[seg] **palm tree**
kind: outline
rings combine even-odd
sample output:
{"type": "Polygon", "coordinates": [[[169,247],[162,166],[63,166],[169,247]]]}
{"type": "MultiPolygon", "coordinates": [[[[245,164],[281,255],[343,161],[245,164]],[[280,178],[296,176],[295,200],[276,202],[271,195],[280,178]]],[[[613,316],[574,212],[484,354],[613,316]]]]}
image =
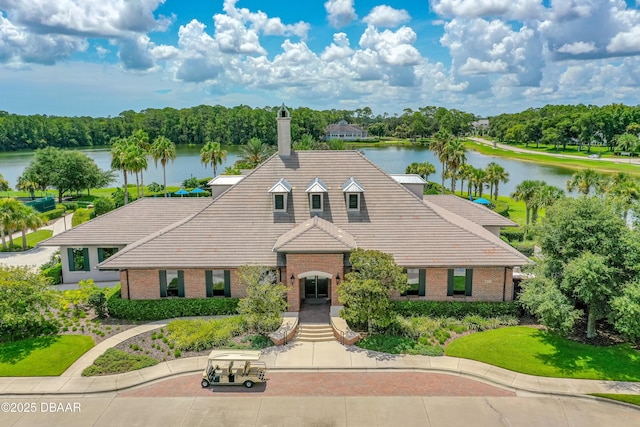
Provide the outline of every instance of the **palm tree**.
{"type": "Polygon", "coordinates": [[[426,181],[428,181],[428,175],[435,173],[435,166],[429,162],[425,162],[419,163],[415,162],[406,167],[405,173],[410,174],[416,174],[422,177],[426,181]]]}
{"type": "Polygon", "coordinates": [[[460,186],[460,192],[462,196],[464,189],[464,181],[468,179],[468,185],[467,198],[471,198],[471,190],[473,171],[475,169],[472,165],[464,163],[466,164],[461,165],[458,171],[457,176],[460,181],[460,186]]]}
{"type": "Polygon", "coordinates": [[[541,208],[547,208],[553,205],[558,200],[564,197],[564,191],[561,189],[555,186],[545,184],[545,185],[536,188],[534,192],[531,204],[532,213],[531,216],[532,225],[536,223],[538,216],[538,210],[541,208]]]}
{"type": "Polygon", "coordinates": [[[124,191],[124,205],[128,203],[128,173],[130,169],[129,164],[128,146],[129,144],[128,140],[123,138],[119,138],[114,141],[111,150],[111,155],[112,159],[111,164],[111,168],[123,171],[124,191]]]}
{"type": "Polygon", "coordinates": [[[495,201],[498,199],[499,191],[499,184],[500,182],[504,183],[508,182],[509,174],[502,166],[494,162],[490,162],[485,169],[487,174],[487,179],[491,185],[491,189],[490,193],[495,201]]]}
{"type": "Polygon", "coordinates": [[[486,181],[486,173],[483,169],[477,168],[473,168],[472,175],[469,181],[473,182],[475,196],[478,197],[478,195],[482,197],[484,185],[486,181]]]}
{"type": "Polygon", "coordinates": [[[132,161],[134,168],[133,172],[136,172],[136,181],[139,172],[140,175],[140,186],[137,191],[138,197],[144,197],[144,186],[143,171],[148,168],[148,164],[147,157],[150,146],[148,133],[141,129],[140,129],[136,131],[128,138],[131,143],[137,147],[136,154],[132,159],[132,161]]]}
{"type": "Polygon", "coordinates": [[[13,246],[13,241],[12,234],[17,228],[17,213],[23,205],[20,202],[13,198],[6,198],[4,199],[0,199],[0,231],[3,249],[8,249],[6,242],[6,236],[9,235],[9,246],[13,246]]]}
{"type": "Polygon", "coordinates": [[[34,209],[25,205],[21,205],[19,209],[16,213],[15,222],[16,229],[21,231],[22,239],[22,249],[25,250],[27,249],[27,243],[26,232],[29,230],[35,230],[43,225],[43,220],[34,209]]]}
{"type": "Polygon", "coordinates": [[[222,149],[220,142],[211,141],[207,141],[200,151],[200,158],[201,162],[206,166],[210,163],[213,167],[213,177],[215,178],[217,174],[217,165],[221,165],[224,160],[225,160],[227,155],[227,151],[222,149]]]}
{"type": "Polygon", "coordinates": [[[448,131],[444,130],[440,130],[434,135],[434,139],[430,140],[429,145],[429,150],[433,151],[436,155],[441,163],[442,167],[441,176],[441,192],[444,193],[444,183],[446,172],[446,164],[447,156],[446,158],[445,148],[448,142],[452,139],[452,135],[448,131]]]}
{"type": "Polygon", "coordinates": [[[589,194],[592,188],[598,186],[602,179],[602,176],[592,169],[583,169],[571,175],[573,176],[568,180],[566,184],[568,191],[573,191],[574,189],[581,193],[585,195],[589,194]]]}
{"type": "Polygon", "coordinates": [[[619,172],[607,180],[602,180],[596,188],[597,192],[610,198],[617,211],[620,213],[623,219],[627,218],[629,211],[640,199],[640,185],[638,180],[623,172],[619,172]]]}
{"type": "Polygon", "coordinates": [[[9,191],[10,189],[9,182],[4,178],[2,174],[0,174],[0,191],[9,191]]]}
{"type": "Polygon", "coordinates": [[[455,139],[448,142],[445,147],[447,168],[451,179],[451,192],[455,193],[455,184],[459,168],[466,160],[466,149],[464,143],[457,139],[455,139]]]}
{"type": "Polygon", "coordinates": [[[164,194],[167,198],[166,171],[166,165],[169,160],[173,161],[176,157],[176,145],[170,140],[163,136],[158,136],[154,141],[150,148],[150,153],[154,160],[157,167],[158,159],[162,163],[163,171],[164,194]]]}
{"type": "Polygon", "coordinates": [[[148,154],[143,147],[134,142],[130,141],[128,145],[128,149],[126,155],[127,159],[126,161],[129,166],[130,171],[136,174],[136,181],[137,197],[140,198],[144,193],[143,171],[148,168],[148,161],[147,156],[148,154]],[[141,180],[137,180],[139,176],[141,180]]]}
{"type": "Polygon", "coordinates": [[[262,142],[259,138],[253,137],[248,141],[246,145],[241,148],[241,161],[247,164],[250,168],[254,168],[264,161],[268,156],[268,149],[267,145],[262,143],[262,142]]]}
{"type": "Polygon", "coordinates": [[[16,189],[20,191],[28,191],[32,200],[36,199],[35,198],[35,192],[38,188],[38,184],[35,182],[30,180],[24,176],[20,176],[16,185],[16,189]]]}
{"type": "Polygon", "coordinates": [[[535,200],[536,194],[540,188],[546,185],[545,181],[535,180],[526,180],[519,183],[515,190],[510,197],[517,201],[522,201],[525,203],[526,211],[526,225],[529,225],[531,216],[531,211],[535,204],[535,200]]]}

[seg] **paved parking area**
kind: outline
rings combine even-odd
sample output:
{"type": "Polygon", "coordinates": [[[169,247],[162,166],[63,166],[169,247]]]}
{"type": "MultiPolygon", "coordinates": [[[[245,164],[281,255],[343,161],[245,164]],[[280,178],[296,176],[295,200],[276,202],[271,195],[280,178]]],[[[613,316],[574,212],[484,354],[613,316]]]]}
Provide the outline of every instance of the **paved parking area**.
{"type": "Polygon", "coordinates": [[[415,372],[399,372],[269,372],[267,384],[257,384],[249,390],[243,386],[221,386],[204,389],[200,386],[201,374],[187,375],[158,382],[154,384],[118,393],[116,397],[192,397],[221,396],[246,397],[269,396],[320,396],[324,397],[369,396],[470,396],[515,397],[515,392],[457,376],[444,374],[415,372]]]}

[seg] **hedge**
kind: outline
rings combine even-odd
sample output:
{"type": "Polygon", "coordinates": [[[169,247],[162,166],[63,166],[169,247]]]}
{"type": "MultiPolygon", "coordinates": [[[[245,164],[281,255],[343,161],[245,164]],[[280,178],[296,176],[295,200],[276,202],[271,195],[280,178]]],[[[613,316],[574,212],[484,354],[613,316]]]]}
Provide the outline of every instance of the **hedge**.
{"type": "Polygon", "coordinates": [[[111,317],[130,320],[149,321],[189,316],[197,316],[230,315],[237,314],[238,298],[205,298],[201,299],[183,298],[162,299],[154,300],[128,300],[120,298],[120,285],[118,285],[109,293],[107,302],[108,312],[111,317]]]}
{"type": "Polygon", "coordinates": [[[494,212],[495,212],[505,217],[509,217],[509,210],[510,206],[507,202],[503,201],[495,201],[495,205],[494,212]]]}
{"type": "Polygon", "coordinates": [[[512,243],[512,246],[524,255],[528,257],[529,257],[533,256],[535,249],[535,242],[533,241],[523,241],[521,242],[516,242],[512,243]]]}
{"type": "Polygon", "coordinates": [[[520,304],[516,302],[489,302],[439,301],[410,300],[392,301],[392,309],[399,314],[405,317],[451,317],[461,319],[470,315],[477,315],[485,318],[504,316],[512,316],[519,317],[522,313],[520,304]]]}
{"type": "Polygon", "coordinates": [[[79,208],[75,210],[75,211],[72,218],[72,226],[75,227],[91,219],[92,210],[81,208],[79,208]]]}
{"type": "Polygon", "coordinates": [[[525,230],[520,228],[509,227],[507,228],[502,228],[501,233],[501,237],[505,237],[510,243],[515,241],[519,242],[524,240],[525,234],[525,230]]]}
{"type": "Polygon", "coordinates": [[[47,221],[49,221],[62,217],[66,211],[64,207],[60,207],[62,208],[57,208],[46,212],[42,214],[43,217],[47,219],[47,221]]]}
{"type": "Polygon", "coordinates": [[[46,277],[50,279],[52,285],[57,285],[61,283],[62,273],[62,263],[58,263],[52,267],[48,268],[42,270],[42,274],[46,277]]]}

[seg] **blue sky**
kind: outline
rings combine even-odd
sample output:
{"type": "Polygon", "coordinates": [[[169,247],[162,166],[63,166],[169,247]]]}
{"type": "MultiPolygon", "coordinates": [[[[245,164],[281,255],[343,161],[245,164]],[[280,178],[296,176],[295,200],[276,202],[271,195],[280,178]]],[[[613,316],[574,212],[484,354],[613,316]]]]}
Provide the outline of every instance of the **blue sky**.
{"type": "Polygon", "coordinates": [[[265,106],[283,103],[293,107],[306,106],[316,109],[354,109],[368,106],[376,113],[402,113],[402,109],[434,105],[455,108],[485,116],[557,103],[607,104],[616,102],[637,105],[640,93],[640,11],[634,0],[445,0],[401,1],[346,0],[295,1],[224,0],[200,1],[170,0],[0,0],[0,110],[23,114],[114,116],[125,110],[170,107],[179,108],[205,104],[265,106]]]}

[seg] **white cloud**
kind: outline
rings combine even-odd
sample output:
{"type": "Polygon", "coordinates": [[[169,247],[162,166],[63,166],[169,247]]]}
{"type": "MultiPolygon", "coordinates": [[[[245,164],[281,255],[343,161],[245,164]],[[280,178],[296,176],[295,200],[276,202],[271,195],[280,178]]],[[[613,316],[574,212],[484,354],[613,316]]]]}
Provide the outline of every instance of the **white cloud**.
{"type": "Polygon", "coordinates": [[[219,14],[214,15],[215,31],[215,38],[222,52],[229,53],[260,54],[265,56],[266,52],[260,44],[259,37],[256,31],[247,27],[239,20],[227,15],[219,14]]]}
{"type": "Polygon", "coordinates": [[[458,71],[462,75],[488,74],[497,73],[503,73],[507,71],[508,67],[507,63],[502,60],[488,61],[482,61],[475,58],[468,58],[464,65],[462,65],[458,71]]]}
{"type": "Polygon", "coordinates": [[[373,8],[372,10],[363,20],[366,24],[378,27],[395,27],[411,20],[409,13],[403,9],[395,9],[386,5],[381,5],[373,8]]]}
{"type": "Polygon", "coordinates": [[[640,50],[640,25],[632,28],[628,31],[619,33],[614,36],[606,47],[607,51],[613,54],[630,54],[628,53],[637,54],[640,50]]]}
{"type": "Polygon", "coordinates": [[[345,26],[357,19],[357,17],[354,6],[354,0],[329,0],[324,3],[325,10],[327,11],[329,23],[336,28],[340,28],[345,26]]]}
{"type": "Polygon", "coordinates": [[[283,24],[279,17],[271,18],[265,13],[261,11],[253,12],[246,8],[236,8],[236,4],[238,0],[224,0],[223,9],[228,16],[244,24],[251,24],[252,29],[263,34],[268,35],[290,36],[294,35],[303,39],[307,37],[308,32],[310,28],[310,24],[301,21],[294,24],[283,24]]]}
{"type": "Polygon", "coordinates": [[[561,53],[566,53],[574,55],[578,55],[593,52],[596,48],[594,42],[573,42],[575,43],[565,44],[556,50],[561,53]]]}
{"type": "Polygon", "coordinates": [[[509,19],[526,20],[539,19],[545,11],[540,0],[430,0],[432,9],[439,15],[450,17],[464,17],[468,18],[487,17],[503,17],[509,19]]]}
{"type": "Polygon", "coordinates": [[[116,43],[120,48],[118,55],[125,69],[136,71],[146,71],[151,69],[156,65],[153,57],[149,50],[151,45],[149,37],[145,35],[142,35],[137,37],[118,40],[116,43]]]}
{"type": "Polygon", "coordinates": [[[386,30],[380,32],[374,27],[369,25],[361,37],[360,42],[360,46],[366,49],[370,49],[378,54],[385,64],[398,66],[415,65],[419,62],[421,56],[418,50],[412,45],[416,40],[416,34],[411,28],[403,26],[396,31],[386,30]]]}
{"type": "Polygon", "coordinates": [[[340,32],[333,35],[333,43],[325,49],[321,56],[321,60],[328,62],[348,57],[353,53],[353,49],[351,49],[349,39],[345,33],[340,32]]]}
{"type": "Polygon", "coordinates": [[[154,30],[165,30],[171,22],[170,18],[162,17],[156,18],[153,13],[164,0],[54,0],[0,0],[0,8],[7,11],[9,19],[18,25],[28,28],[34,32],[89,37],[130,37],[135,33],[144,33],[154,30]]]}

